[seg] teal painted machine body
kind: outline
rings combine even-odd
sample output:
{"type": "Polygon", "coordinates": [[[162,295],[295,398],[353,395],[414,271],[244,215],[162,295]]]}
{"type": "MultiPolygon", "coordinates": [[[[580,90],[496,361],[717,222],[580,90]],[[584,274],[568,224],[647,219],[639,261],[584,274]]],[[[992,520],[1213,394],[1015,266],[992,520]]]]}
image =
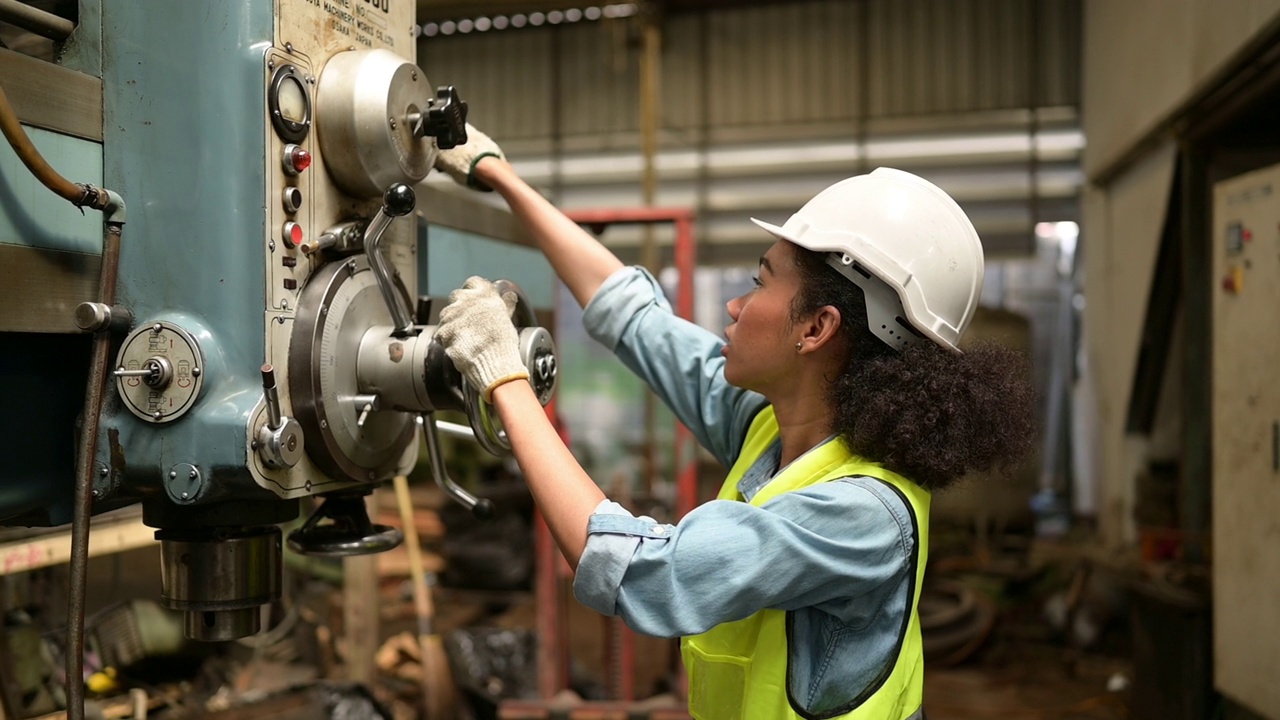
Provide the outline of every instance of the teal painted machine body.
{"type": "MultiPolygon", "coordinates": [[[[352,190],[362,181],[384,186],[386,173],[351,179],[352,160],[326,151],[319,93],[341,59],[385,52],[413,61],[413,8],[410,0],[370,3],[363,0],[235,2],[219,0],[80,0],[79,25],[59,58],[62,66],[102,80],[101,141],[29,126],[27,131],[52,165],[74,181],[97,183],[120,194],[127,202],[116,303],[134,313],[134,334],[154,326],[180,330],[198,346],[199,391],[183,414],[155,423],[128,409],[114,379],[109,380],[96,453],[95,513],[142,501],[149,525],[194,527],[273,524],[297,516],[297,498],[389,477],[334,475],[306,457],[290,470],[270,467],[257,456],[255,435],[266,419],[261,366],[274,365],[286,415],[296,416],[305,403],[292,376],[303,366],[294,329],[302,322],[307,284],[359,252],[328,249],[306,254],[285,241],[294,222],[307,240],[344,221],[367,221],[380,206],[379,195],[352,190]],[[284,65],[294,66],[311,110],[306,138],[290,140],[272,123],[274,83],[284,65]],[[312,166],[294,174],[282,169],[282,158],[295,144],[311,156],[312,166]],[[297,209],[282,209],[281,193],[299,189],[304,199],[297,209]]],[[[65,331],[19,332],[0,326],[0,435],[5,441],[0,457],[0,524],[58,525],[70,521],[76,423],[84,393],[88,337],[65,331]]],[[[403,218],[389,232],[390,258],[407,293],[446,294],[471,274],[510,277],[526,288],[538,308],[552,307],[552,272],[537,253],[470,231],[431,223],[434,203],[456,201],[420,192],[418,211],[427,221],[403,218]]],[[[84,263],[76,290],[92,301],[102,232],[101,214],[81,214],[34,181],[6,146],[0,146],[0,245],[18,245],[47,257],[84,263]]],[[[354,155],[387,160],[389,141],[356,135],[354,155]]],[[[337,86],[359,104],[371,81],[363,74],[360,82],[337,86]]],[[[120,366],[127,338],[122,333],[112,348],[112,368],[120,366]]],[[[387,90],[393,99],[408,91],[398,74],[387,90]]],[[[366,312],[375,324],[390,321],[375,308],[366,312]]],[[[329,117],[341,119],[341,106],[330,104],[329,117]]],[[[180,367],[176,383],[191,381],[180,367]]],[[[427,137],[423,158],[435,151],[427,137]]],[[[416,459],[416,442],[404,455],[416,459]]]]}
{"type": "MultiPolygon", "coordinates": [[[[98,447],[99,466],[111,469],[97,480],[102,497],[166,490],[168,467],[184,462],[203,468],[205,498],[269,494],[252,483],[245,468],[246,422],[263,395],[258,370],[264,359],[263,312],[263,257],[266,136],[262,126],[267,114],[262,66],[264,53],[274,36],[273,3],[182,2],[169,3],[105,0],[103,17],[104,145],[104,183],[127,199],[129,216],[122,242],[117,300],[143,322],[169,321],[185,328],[198,339],[205,361],[203,396],[185,417],[167,424],[162,433],[121,408],[114,392],[98,447]]],[[[180,500],[182,489],[167,494],[180,500]]]]}

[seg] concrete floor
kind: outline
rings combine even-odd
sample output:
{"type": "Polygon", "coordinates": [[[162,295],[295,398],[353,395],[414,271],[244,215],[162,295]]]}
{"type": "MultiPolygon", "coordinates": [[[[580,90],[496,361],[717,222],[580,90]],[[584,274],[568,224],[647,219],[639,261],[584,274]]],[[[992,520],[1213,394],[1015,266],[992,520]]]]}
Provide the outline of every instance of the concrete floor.
{"type": "Polygon", "coordinates": [[[1059,652],[1032,653],[1018,662],[994,667],[981,664],[956,668],[928,668],[925,674],[925,705],[929,720],[989,720],[1002,718],[1072,720],[1117,720],[1128,717],[1126,692],[1109,692],[1107,683],[1117,676],[1128,680],[1131,676],[1125,661],[1094,657],[1069,661],[1059,652]]]}

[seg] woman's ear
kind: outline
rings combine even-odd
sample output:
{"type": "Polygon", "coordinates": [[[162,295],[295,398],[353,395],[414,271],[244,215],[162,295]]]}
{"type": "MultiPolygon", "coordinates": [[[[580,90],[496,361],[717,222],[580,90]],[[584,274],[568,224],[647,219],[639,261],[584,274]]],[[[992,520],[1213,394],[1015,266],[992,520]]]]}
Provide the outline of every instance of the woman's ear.
{"type": "Polygon", "coordinates": [[[842,323],[842,318],[838,309],[833,306],[828,305],[820,308],[813,314],[803,326],[803,333],[800,340],[801,344],[799,352],[803,353],[817,350],[831,343],[837,335],[842,323]]]}

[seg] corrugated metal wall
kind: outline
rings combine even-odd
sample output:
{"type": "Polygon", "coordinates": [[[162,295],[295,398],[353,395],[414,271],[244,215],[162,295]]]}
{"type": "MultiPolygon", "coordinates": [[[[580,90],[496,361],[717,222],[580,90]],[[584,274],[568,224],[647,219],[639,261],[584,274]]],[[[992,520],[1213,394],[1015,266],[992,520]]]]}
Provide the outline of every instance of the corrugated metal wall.
{"type": "MultiPolygon", "coordinates": [[[[662,126],[671,136],[696,135],[701,128],[772,128],[783,134],[801,128],[826,127],[832,133],[857,127],[859,120],[947,115],[1032,107],[1079,106],[1081,13],[1080,0],[823,0],[796,2],[673,16],[664,25],[662,126]]],[[[434,82],[457,85],[471,104],[477,120],[499,136],[513,140],[547,138],[558,130],[564,136],[635,134],[638,124],[637,90],[640,18],[630,18],[421,39],[418,58],[434,82]]]]}
{"type": "MultiPolygon", "coordinates": [[[[733,263],[758,257],[759,232],[743,219],[748,214],[780,223],[815,192],[837,180],[884,164],[910,170],[937,182],[963,205],[981,234],[989,254],[1025,255],[1035,251],[1034,223],[1076,219],[1080,183],[1078,118],[1082,16],[1081,0],[806,0],[673,15],[664,19],[657,203],[697,209],[700,262],[733,263]]],[[[470,104],[472,122],[499,140],[522,174],[565,208],[642,205],[638,99],[643,17],[422,38],[418,58],[434,84],[454,84],[470,104]]],[[[612,229],[606,242],[629,261],[643,236],[638,227],[612,229]]],[[[661,229],[657,242],[666,246],[671,233],[661,229]]]]}

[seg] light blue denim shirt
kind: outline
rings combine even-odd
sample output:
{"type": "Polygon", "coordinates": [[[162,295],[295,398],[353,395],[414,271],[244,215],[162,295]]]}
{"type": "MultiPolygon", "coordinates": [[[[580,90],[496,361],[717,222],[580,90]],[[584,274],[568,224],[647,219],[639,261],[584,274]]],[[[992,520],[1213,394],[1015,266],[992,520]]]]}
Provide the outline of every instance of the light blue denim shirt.
{"type": "MultiPolygon", "coordinates": [[[[580,602],[608,616],[620,616],[633,630],[650,635],[672,637],[699,634],[720,623],[742,619],[763,608],[788,611],[788,685],[792,702],[807,714],[822,715],[847,704],[872,687],[895,661],[910,600],[914,528],[912,515],[901,496],[876,478],[851,477],[779,495],[757,508],[743,502],[715,500],[702,505],[673,526],[633,515],[614,502],[603,501],[589,520],[587,545],[575,575],[574,592],[580,602]]],[[[674,315],[655,279],[643,269],[626,268],[609,277],[585,309],[586,330],[649,384],[705,447],[728,468],[739,454],[750,422],[767,403],[761,395],[729,385],[723,374],[722,338],[674,315]]],[[[745,473],[737,488],[750,499],[780,471],[781,445],[777,442],[745,473]]]]}

